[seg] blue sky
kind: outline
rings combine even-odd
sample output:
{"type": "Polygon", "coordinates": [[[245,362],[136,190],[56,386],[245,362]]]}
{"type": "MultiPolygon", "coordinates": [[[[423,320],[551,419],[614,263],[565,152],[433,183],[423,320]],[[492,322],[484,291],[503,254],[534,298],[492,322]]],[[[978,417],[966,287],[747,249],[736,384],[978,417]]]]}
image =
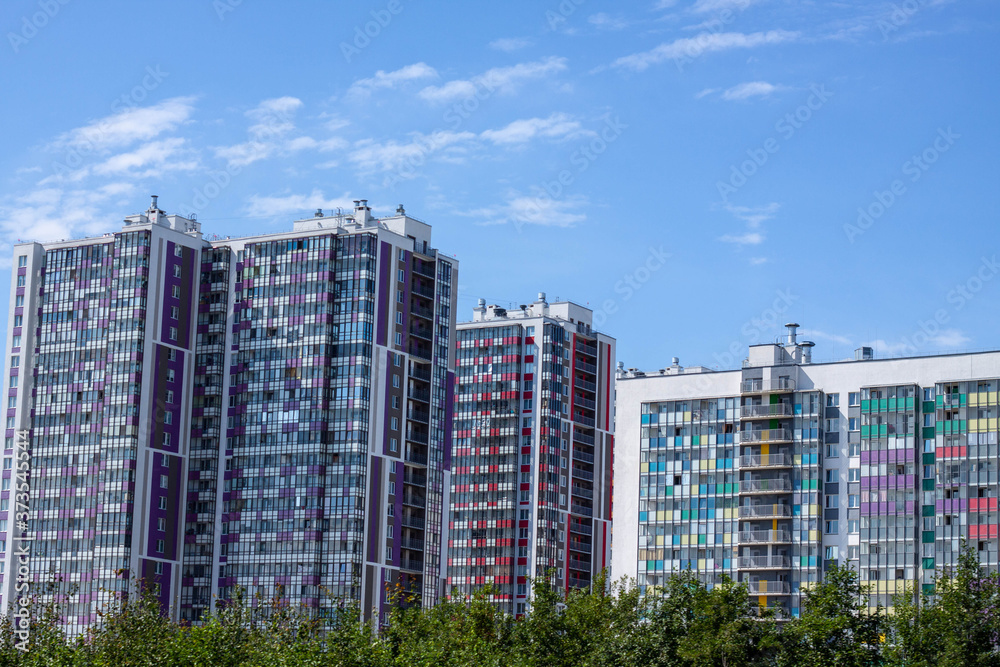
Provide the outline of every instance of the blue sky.
{"type": "Polygon", "coordinates": [[[772,340],[786,321],[797,320],[816,343],[815,360],[843,359],[861,344],[874,344],[881,356],[1000,347],[996,315],[1000,298],[997,92],[1000,6],[987,0],[867,2],[795,2],[788,0],[692,0],[436,3],[395,0],[350,3],[244,0],[88,3],[81,0],[9,0],[0,9],[0,258],[9,267],[12,242],[78,237],[119,229],[122,217],[145,209],[152,193],[169,213],[197,213],[205,232],[224,236],[290,229],[291,220],[366,197],[379,215],[403,203],[409,213],[433,224],[435,245],[461,259],[460,319],[467,319],[478,297],[503,305],[531,302],[538,291],[590,305],[628,367],[660,368],[679,355],[682,364],[735,367],[748,344],[772,340]]]}

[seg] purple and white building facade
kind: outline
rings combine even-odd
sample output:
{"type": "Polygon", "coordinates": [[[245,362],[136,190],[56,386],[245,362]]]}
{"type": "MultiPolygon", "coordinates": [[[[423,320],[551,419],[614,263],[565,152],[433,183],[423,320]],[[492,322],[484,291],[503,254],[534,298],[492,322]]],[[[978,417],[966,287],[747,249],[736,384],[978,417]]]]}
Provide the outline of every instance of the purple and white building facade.
{"type": "Polygon", "coordinates": [[[196,221],[163,213],[155,199],[147,212],[126,218],[122,231],[91,239],[15,245],[5,385],[8,397],[2,491],[0,495],[0,608],[16,604],[19,553],[26,548],[31,593],[42,593],[51,581],[62,602],[67,630],[76,634],[94,622],[114,591],[128,591],[136,578],[157,585],[162,604],[174,618],[194,621],[242,588],[249,599],[280,596],[323,617],[344,598],[358,601],[366,613],[385,613],[387,588],[398,583],[428,605],[441,593],[444,571],[442,553],[450,460],[457,262],[430,247],[430,227],[399,210],[392,216],[376,220],[362,199],[351,213],[298,220],[290,232],[207,242],[196,221]],[[30,451],[28,521],[19,523],[15,456],[30,451]]]}

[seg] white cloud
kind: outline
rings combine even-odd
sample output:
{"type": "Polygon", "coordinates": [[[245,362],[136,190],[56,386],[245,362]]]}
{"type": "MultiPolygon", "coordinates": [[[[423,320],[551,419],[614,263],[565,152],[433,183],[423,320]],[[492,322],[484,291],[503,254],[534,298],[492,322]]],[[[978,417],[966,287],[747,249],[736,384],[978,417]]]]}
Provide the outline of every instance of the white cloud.
{"type": "Polygon", "coordinates": [[[931,342],[942,348],[956,348],[966,345],[971,342],[971,338],[964,335],[960,330],[954,329],[943,330],[938,334],[930,338],[931,342]]]}
{"type": "Polygon", "coordinates": [[[467,80],[452,80],[440,86],[428,86],[419,92],[419,96],[431,103],[443,103],[472,96],[481,88],[488,94],[493,92],[506,93],[513,92],[520,83],[528,80],[542,78],[567,69],[567,59],[559,57],[550,57],[540,61],[521,63],[507,67],[494,68],[467,80]]]}
{"type": "Polygon", "coordinates": [[[769,258],[763,257],[752,257],[749,261],[751,265],[756,266],[761,265],[767,262],[769,258]]]}
{"type": "Polygon", "coordinates": [[[507,145],[527,142],[537,137],[554,138],[570,138],[578,136],[584,132],[579,122],[571,120],[570,116],[564,113],[554,113],[547,118],[534,118],[517,120],[498,130],[487,130],[481,133],[481,137],[494,143],[507,145]]]}
{"type": "Polygon", "coordinates": [[[614,17],[604,12],[600,12],[587,18],[589,23],[600,29],[613,30],[617,31],[625,28],[629,25],[628,21],[623,18],[618,16],[614,17]]]}
{"type": "Polygon", "coordinates": [[[737,9],[742,11],[746,9],[757,0],[697,0],[690,10],[696,13],[719,12],[726,10],[730,10],[737,9]]]}
{"type": "Polygon", "coordinates": [[[671,8],[677,4],[677,0],[658,0],[654,7],[654,10],[660,10],[667,9],[671,8]]]}
{"type": "Polygon", "coordinates": [[[175,137],[147,143],[130,152],[115,155],[94,167],[94,174],[101,175],[130,172],[130,176],[141,178],[157,178],[169,171],[189,171],[199,168],[199,163],[190,151],[186,151],[186,139],[175,137]],[[135,171],[144,168],[144,171],[135,171]]]}
{"type": "Polygon", "coordinates": [[[318,189],[314,189],[310,194],[290,194],[283,196],[268,196],[252,195],[246,208],[247,212],[257,216],[271,217],[294,216],[309,216],[317,209],[326,209],[330,210],[338,208],[353,210],[353,200],[346,194],[338,198],[328,198],[318,189]]]}
{"type": "Polygon", "coordinates": [[[528,38],[500,38],[489,43],[490,48],[501,51],[508,52],[516,51],[531,45],[532,43],[528,38]]]}
{"type": "Polygon", "coordinates": [[[356,142],[349,156],[349,160],[365,172],[378,171],[407,170],[414,171],[421,166],[429,155],[443,151],[457,151],[462,150],[463,145],[475,139],[476,135],[470,132],[437,131],[426,135],[415,132],[411,141],[406,143],[399,143],[395,141],[379,142],[369,139],[356,142]]]}
{"type": "Polygon", "coordinates": [[[35,189],[21,196],[0,202],[0,266],[8,263],[13,243],[22,240],[52,241],[97,235],[118,228],[116,221],[121,219],[105,208],[109,204],[122,204],[118,199],[134,190],[134,184],[123,182],[110,182],[96,188],[65,190],[58,187],[44,187],[35,189]]]}
{"type": "Polygon", "coordinates": [[[570,227],[587,219],[586,215],[578,210],[589,204],[587,197],[577,196],[556,200],[546,194],[528,195],[512,192],[505,203],[498,206],[458,212],[462,216],[476,218],[478,226],[486,226],[512,224],[519,228],[527,224],[552,227],[570,227]]]}
{"type": "Polygon", "coordinates": [[[176,97],[148,107],[133,107],[98,120],[86,126],[72,130],[58,137],[51,147],[58,149],[66,148],[100,152],[113,148],[126,146],[137,141],[149,140],[188,121],[194,109],[194,97],[176,97]]]}
{"type": "Polygon", "coordinates": [[[780,208],[780,204],[773,202],[765,206],[759,207],[754,207],[736,206],[728,203],[724,208],[738,219],[746,222],[749,229],[758,229],[761,223],[774,217],[780,208]]]}
{"type": "Polygon", "coordinates": [[[695,99],[700,99],[717,91],[719,89],[713,88],[707,88],[694,95],[695,99]]]}
{"type": "Polygon", "coordinates": [[[780,90],[780,87],[764,81],[752,81],[743,83],[728,89],[723,93],[722,98],[728,101],[740,101],[748,99],[752,97],[765,97],[776,91],[780,90]]]}
{"type": "Polygon", "coordinates": [[[958,329],[946,329],[929,336],[920,331],[897,341],[887,341],[883,339],[877,339],[865,344],[874,348],[876,355],[881,354],[892,356],[927,354],[941,350],[951,350],[965,346],[972,340],[958,329]]]}
{"type": "Polygon", "coordinates": [[[437,70],[423,62],[419,62],[388,73],[379,69],[372,78],[358,79],[348,89],[346,95],[351,98],[360,99],[366,98],[376,90],[387,89],[392,89],[403,83],[425,79],[438,77],[437,70]]]}
{"type": "Polygon", "coordinates": [[[851,345],[853,344],[850,338],[842,335],[825,332],[820,330],[801,328],[799,330],[799,334],[804,337],[826,340],[839,344],[846,345],[851,345]]]}
{"type": "Polygon", "coordinates": [[[626,68],[638,71],[642,71],[653,65],[672,59],[685,59],[694,58],[704,54],[740,48],[753,48],[763,45],[770,45],[796,40],[800,33],[781,30],[751,33],[712,33],[706,32],[690,38],[683,38],[667,43],[663,43],[651,50],[621,57],[612,63],[613,67],[626,68]]]}
{"type": "Polygon", "coordinates": [[[737,235],[727,234],[720,237],[720,241],[742,245],[757,245],[763,242],[764,238],[762,234],[757,232],[749,232],[741,235],[737,235]]]}

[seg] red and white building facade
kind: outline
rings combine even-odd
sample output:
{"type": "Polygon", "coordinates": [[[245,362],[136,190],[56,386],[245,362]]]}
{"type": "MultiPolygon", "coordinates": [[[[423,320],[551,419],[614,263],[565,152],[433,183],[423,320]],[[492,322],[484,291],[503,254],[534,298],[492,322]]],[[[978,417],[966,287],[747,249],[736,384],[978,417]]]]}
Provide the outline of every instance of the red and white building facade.
{"type": "Polygon", "coordinates": [[[480,301],[472,321],[457,324],[454,436],[449,504],[450,512],[446,593],[469,594],[491,583],[495,602],[510,613],[523,614],[530,603],[530,579],[547,577],[558,588],[589,588],[602,570],[610,567],[614,438],[614,395],[615,339],[592,330],[592,310],[570,302],[547,303],[542,292],[535,303],[510,310],[480,301]]]}

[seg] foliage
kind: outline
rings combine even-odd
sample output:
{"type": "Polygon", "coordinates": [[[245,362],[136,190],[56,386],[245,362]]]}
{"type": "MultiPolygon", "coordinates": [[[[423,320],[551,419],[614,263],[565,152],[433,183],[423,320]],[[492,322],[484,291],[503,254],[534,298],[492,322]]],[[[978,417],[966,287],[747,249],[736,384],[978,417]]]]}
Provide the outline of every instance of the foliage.
{"type": "Polygon", "coordinates": [[[965,548],[955,571],[938,574],[935,596],[914,591],[898,596],[893,614],[870,610],[855,571],[835,566],[825,573],[825,580],[804,591],[800,617],[780,620],[757,606],[744,585],[725,579],[709,588],[690,572],[677,572],[659,589],[642,596],[634,583],[596,578],[592,591],[556,589],[547,578],[532,582],[533,602],[529,613],[516,619],[495,605],[496,590],[488,586],[471,596],[452,595],[430,610],[421,608],[416,598],[399,588],[389,591],[388,622],[384,628],[365,621],[357,603],[334,600],[335,614],[320,620],[280,598],[246,600],[241,594],[196,625],[175,622],[163,615],[154,590],[119,598],[102,615],[101,622],[79,638],[70,639],[60,630],[60,605],[53,601],[31,604],[29,651],[18,651],[13,619],[0,618],[0,667],[64,666],[69,667],[173,666],[182,667],[289,667],[293,666],[378,667],[414,666],[535,667],[665,667],[818,666],[857,667],[878,665],[916,667],[1000,664],[1000,586],[995,575],[982,575],[974,553],[965,548]]]}

